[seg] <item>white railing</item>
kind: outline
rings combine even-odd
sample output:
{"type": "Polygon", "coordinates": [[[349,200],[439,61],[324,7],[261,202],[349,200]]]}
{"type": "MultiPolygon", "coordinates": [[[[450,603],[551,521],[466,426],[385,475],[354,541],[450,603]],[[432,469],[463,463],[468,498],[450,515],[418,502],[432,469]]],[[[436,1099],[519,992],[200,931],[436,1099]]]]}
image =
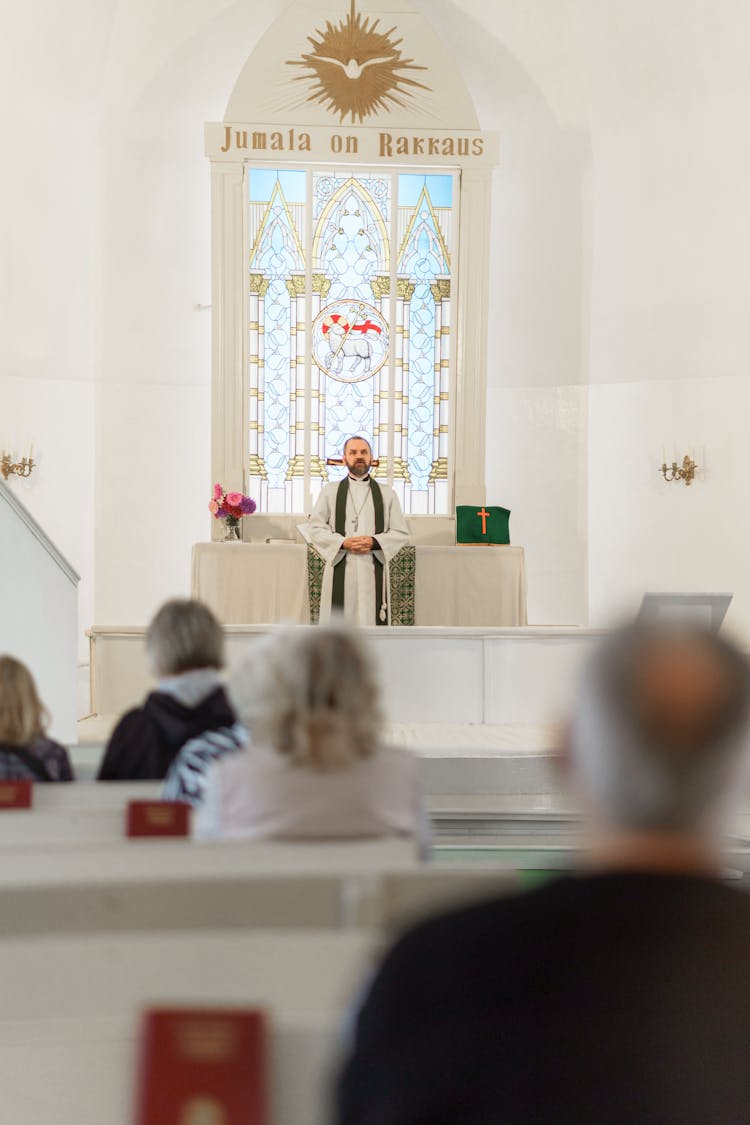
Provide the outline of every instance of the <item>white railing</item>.
{"type": "Polygon", "coordinates": [[[0,652],[10,654],[27,663],[36,678],[40,693],[52,716],[51,735],[65,742],[74,742],[76,738],[77,593],[79,576],[10,487],[0,479],[0,652]]]}

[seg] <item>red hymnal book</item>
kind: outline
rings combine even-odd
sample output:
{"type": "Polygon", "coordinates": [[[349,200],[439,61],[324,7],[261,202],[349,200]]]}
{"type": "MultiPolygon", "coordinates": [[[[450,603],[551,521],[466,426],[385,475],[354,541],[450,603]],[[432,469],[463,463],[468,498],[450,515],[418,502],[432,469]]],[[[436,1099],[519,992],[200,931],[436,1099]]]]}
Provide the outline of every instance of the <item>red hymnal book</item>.
{"type": "Polygon", "coordinates": [[[30,808],[32,804],[33,781],[29,780],[0,781],[0,810],[9,809],[30,808]]]}
{"type": "Polygon", "coordinates": [[[190,806],[183,802],[133,800],[128,803],[126,833],[127,837],[184,837],[189,835],[190,827],[190,806]]]}
{"type": "Polygon", "coordinates": [[[266,1034],[264,1013],[255,1010],[213,1009],[186,1009],[151,1009],[144,1014],[137,1125],[255,1125],[270,1125],[266,1084],[266,1034]]]}

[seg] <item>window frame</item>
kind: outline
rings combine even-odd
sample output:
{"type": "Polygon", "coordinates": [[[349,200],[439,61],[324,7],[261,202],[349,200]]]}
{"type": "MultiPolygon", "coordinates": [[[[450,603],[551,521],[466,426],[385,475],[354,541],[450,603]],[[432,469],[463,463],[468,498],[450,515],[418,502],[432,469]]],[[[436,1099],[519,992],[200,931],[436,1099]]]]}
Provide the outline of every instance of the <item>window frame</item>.
{"type": "MultiPolygon", "coordinates": [[[[212,316],[211,475],[227,487],[242,489],[246,481],[247,447],[246,403],[247,249],[247,216],[245,176],[248,164],[297,167],[326,164],[339,167],[370,163],[347,156],[339,160],[321,161],[296,152],[293,160],[270,159],[271,153],[241,155],[224,144],[229,131],[251,131],[258,125],[218,123],[206,125],[206,146],[211,165],[212,316]]],[[[482,155],[477,159],[451,159],[444,162],[400,161],[398,167],[460,168],[459,231],[458,260],[452,263],[457,293],[454,303],[453,346],[455,350],[451,370],[452,422],[451,440],[453,505],[485,502],[485,448],[487,369],[487,323],[492,173],[497,160],[497,134],[474,134],[482,139],[482,155]]],[[[318,127],[312,130],[313,142],[331,133],[318,127]]],[[[429,520],[445,517],[426,515],[411,518],[429,520]]],[[[212,535],[217,538],[220,530],[213,522],[212,535]]]]}

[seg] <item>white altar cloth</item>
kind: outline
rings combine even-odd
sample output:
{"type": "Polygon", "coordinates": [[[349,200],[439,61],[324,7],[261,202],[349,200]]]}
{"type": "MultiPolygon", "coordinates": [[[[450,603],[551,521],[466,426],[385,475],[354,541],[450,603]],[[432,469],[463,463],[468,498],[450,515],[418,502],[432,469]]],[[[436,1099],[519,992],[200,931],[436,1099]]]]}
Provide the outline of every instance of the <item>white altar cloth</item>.
{"type": "MultiPolygon", "coordinates": [[[[521,626],[526,624],[526,578],[523,547],[514,546],[417,546],[416,556],[415,624],[438,626],[521,626]]],[[[192,596],[208,604],[223,624],[270,624],[278,622],[309,623],[306,546],[295,543],[215,543],[195,543],[192,559],[192,596]]]]}

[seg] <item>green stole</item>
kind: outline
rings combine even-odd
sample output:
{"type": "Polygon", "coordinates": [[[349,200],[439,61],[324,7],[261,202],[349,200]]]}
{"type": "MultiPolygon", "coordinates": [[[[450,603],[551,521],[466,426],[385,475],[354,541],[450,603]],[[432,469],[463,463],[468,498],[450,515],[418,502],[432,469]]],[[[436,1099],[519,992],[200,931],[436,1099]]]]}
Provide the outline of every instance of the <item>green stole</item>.
{"type": "MultiPolygon", "coordinates": [[[[349,489],[349,479],[347,475],[341,481],[337,489],[335,515],[335,532],[346,537],[345,523],[346,519],[346,508],[349,489]]],[[[332,607],[343,611],[344,598],[346,556],[333,568],[332,607]]],[[[384,531],[384,512],[382,492],[376,481],[371,478],[370,484],[375,516],[375,538],[384,531]]],[[[375,567],[375,625],[385,625],[388,620],[380,620],[379,610],[383,601],[383,563],[373,554],[373,560],[375,567]]]]}

